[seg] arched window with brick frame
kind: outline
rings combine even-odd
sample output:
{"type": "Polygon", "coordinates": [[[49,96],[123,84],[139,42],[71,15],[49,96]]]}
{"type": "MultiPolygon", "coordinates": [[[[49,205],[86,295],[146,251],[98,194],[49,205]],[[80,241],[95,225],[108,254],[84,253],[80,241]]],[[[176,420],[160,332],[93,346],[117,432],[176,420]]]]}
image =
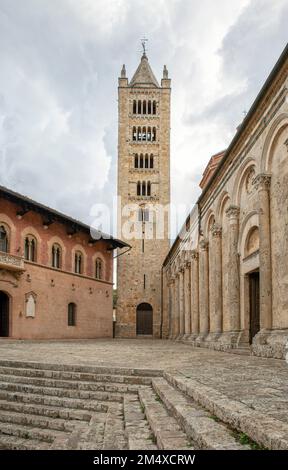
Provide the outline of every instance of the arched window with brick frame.
{"type": "Polygon", "coordinates": [[[31,235],[27,235],[25,238],[24,243],[24,256],[25,260],[35,262],[36,260],[36,251],[37,243],[35,237],[31,235]]]}
{"type": "Polygon", "coordinates": [[[0,225],[0,251],[4,252],[8,252],[8,236],[7,231],[4,225],[1,225],[1,222],[0,225]]]}
{"type": "Polygon", "coordinates": [[[97,259],[96,257],[95,268],[95,275],[96,279],[101,280],[103,279],[103,263],[102,259],[98,257],[97,259]]]}
{"type": "Polygon", "coordinates": [[[74,257],[74,272],[77,274],[82,274],[83,272],[83,255],[80,251],[76,251],[74,257]]]}
{"type": "Polygon", "coordinates": [[[61,268],[62,256],[62,250],[59,244],[55,243],[54,243],[52,247],[52,267],[60,269],[61,268]]]}

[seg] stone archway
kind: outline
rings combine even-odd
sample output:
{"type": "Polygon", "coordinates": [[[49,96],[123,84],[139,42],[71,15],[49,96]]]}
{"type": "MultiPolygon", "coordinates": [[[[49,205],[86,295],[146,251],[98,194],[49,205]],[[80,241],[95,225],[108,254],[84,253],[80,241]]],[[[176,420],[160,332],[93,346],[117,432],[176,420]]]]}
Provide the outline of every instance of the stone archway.
{"type": "Polygon", "coordinates": [[[137,306],[136,315],[136,334],[139,335],[152,335],[153,333],[153,309],[151,305],[147,303],[142,303],[137,306]]]}
{"type": "Polygon", "coordinates": [[[8,295],[4,292],[0,290],[0,337],[8,337],[9,335],[9,299],[8,295]]]}

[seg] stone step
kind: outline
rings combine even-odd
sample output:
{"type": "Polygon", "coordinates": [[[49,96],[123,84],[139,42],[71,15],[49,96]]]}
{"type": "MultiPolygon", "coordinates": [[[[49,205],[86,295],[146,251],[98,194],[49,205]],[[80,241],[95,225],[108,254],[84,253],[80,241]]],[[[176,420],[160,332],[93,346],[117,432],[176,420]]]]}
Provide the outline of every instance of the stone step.
{"type": "Polygon", "coordinates": [[[4,382],[0,382],[0,390],[4,391],[20,392],[29,394],[33,394],[55,396],[65,398],[96,400],[105,401],[122,402],[122,393],[113,392],[115,393],[96,391],[95,392],[84,390],[75,390],[59,388],[47,387],[39,387],[37,386],[14,383],[4,382]]]}
{"type": "Polygon", "coordinates": [[[110,404],[107,412],[105,426],[103,442],[102,447],[103,450],[127,450],[127,441],[124,430],[123,404],[110,404]]]}
{"type": "Polygon", "coordinates": [[[152,377],[138,376],[134,375],[130,376],[120,375],[112,375],[101,373],[76,372],[63,370],[40,369],[19,367],[1,366],[0,364],[0,375],[7,375],[46,378],[52,379],[75,380],[107,383],[118,383],[136,385],[150,385],[151,383],[152,377]]]}
{"type": "Polygon", "coordinates": [[[169,415],[167,410],[152,389],[146,390],[139,390],[139,395],[140,401],[144,409],[145,415],[153,432],[158,449],[171,450],[193,450],[195,444],[186,435],[182,430],[174,417],[169,415]]]}
{"type": "Polygon", "coordinates": [[[78,425],[82,421],[71,420],[67,420],[59,418],[50,418],[32,414],[24,413],[26,414],[15,412],[0,410],[0,426],[2,422],[3,423],[19,424],[22,425],[46,429],[58,430],[59,431],[70,432],[74,429],[75,425],[78,425]]]}
{"type": "Polygon", "coordinates": [[[117,367],[93,366],[74,365],[68,364],[58,363],[54,364],[42,362],[26,361],[6,360],[0,359],[0,366],[12,368],[20,368],[56,371],[90,373],[94,374],[115,375],[125,376],[140,377],[154,377],[162,375],[162,370],[156,369],[125,368],[117,367]]]}
{"type": "Polygon", "coordinates": [[[178,390],[173,387],[163,378],[157,378],[152,381],[153,388],[168,410],[173,414],[182,428],[190,439],[194,441],[199,449],[220,450],[249,450],[250,446],[245,446],[238,443],[233,435],[233,432],[222,423],[214,421],[215,417],[206,411],[178,390]]]}
{"type": "Polygon", "coordinates": [[[13,402],[29,404],[34,404],[48,406],[65,408],[91,411],[98,412],[103,411],[107,411],[108,407],[106,403],[100,402],[93,400],[89,400],[77,398],[76,399],[70,398],[65,398],[41,395],[34,393],[18,392],[0,389],[0,400],[4,400],[13,402]]]}
{"type": "Polygon", "coordinates": [[[286,450],[288,447],[288,424],[251,408],[247,405],[239,401],[234,400],[223,393],[217,390],[202,384],[196,380],[176,372],[164,372],[163,377],[172,385],[209,411],[213,415],[239,432],[244,433],[253,441],[265,448],[276,450],[286,450]]]}
{"type": "Polygon", "coordinates": [[[128,450],[157,450],[157,447],[154,442],[154,436],[142,410],[138,397],[125,395],[123,404],[124,408],[125,433],[128,443],[128,450]]]}
{"type": "Polygon", "coordinates": [[[90,412],[68,408],[64,408],[59,406],[47,406],[34,404],[9,401],[4,400],[0,400],[0,413],[1,410],[20,413],[27,414],[32,414],[41,416],[45,416],[51,418],[60,418],[64,420],[69,420],[90,421],[91,417],[91,412],[90,412]]]}
{"type": "Polygon", "coordinates": [[[90,381],[80,381],[70,380],[43,378],[6,375],[2,374],[0,376],[0,381],[7,383],[16,383],[25,384],[29,385],[42,387],[61,388],[73,390],[101,391],[105,392],[128,393],[138,393],[138,388],[146,385],[130,385],[115,383],[117,384],[109,383],[104,383],[98,382],[94,383],[90,381]]]}
{"type": "Polygon", "coordinates": [[[89,421],[91,418],[91,412],[84,411],[80,410],[75,410],[70,408],[66,408],[51,406],[46,405],[46,406],[34,404],[9,401],[0,399],[0,410],[7,411],[15,412],[20,413],[25,413],[48,417],[53,418],[58,418],[66,420],[70,420],[89,421]]]}
{"type": "Polygon", "coordinates": [[[35,427],[28,426],[10,423],[4,423],[0,422],[0,435],[13,436],[25,439],[34,439],[50,443],[53,443],[54,439],[60,436],[65,436],[64,432],[56,430],[42,429],[35,427]]]}
{"type": "Polygon", "coordinates": [[[14,436],[4,435],[0,433],[0,450],[50,450],[51,444],[41,441],[33,439],[18,438],[14,436]]]}

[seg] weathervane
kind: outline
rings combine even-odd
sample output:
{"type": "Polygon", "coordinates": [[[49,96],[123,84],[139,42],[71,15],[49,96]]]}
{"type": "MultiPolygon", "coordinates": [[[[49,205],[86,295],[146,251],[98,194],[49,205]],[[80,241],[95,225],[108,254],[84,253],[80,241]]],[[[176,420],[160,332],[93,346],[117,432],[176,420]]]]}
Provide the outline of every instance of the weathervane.
{"type": "Polygon", "coordinates": [[[143,47],[143,52],[144,56],[146,53],[146,49],[147,51],[146,46],[146,42],[148,42],[148,40],[145,36],[141,39],[142,49],[143,47]]]}

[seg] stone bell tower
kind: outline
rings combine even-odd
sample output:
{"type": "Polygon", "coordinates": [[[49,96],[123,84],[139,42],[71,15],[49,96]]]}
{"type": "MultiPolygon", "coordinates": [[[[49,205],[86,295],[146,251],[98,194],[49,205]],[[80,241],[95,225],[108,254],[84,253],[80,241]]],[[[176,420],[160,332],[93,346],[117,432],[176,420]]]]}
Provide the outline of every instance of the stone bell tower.
{"type": "Polygon", "coordinates": [[[118,205],[118,236],[132,246],[130,251],[118,258],[117,269],[117,289],[118,293],[117,310],[116,337],[135,337],[139,335],[152,335],[156,338],[160,336],[161,326],[161,267],[169,248],[169,235],[168,218],[170,199],[170,99],[171,89],[166,66],[164,66],[163,75],[160,86],[152,70],[144,49],[140,63],[132,79],[128,81],[124,64],[119,79],[118,100],[118,195],[121,199],[118,205]],[[131,234],[123,230],[127,221],[127,206],[135,221],[131,234]]]}

